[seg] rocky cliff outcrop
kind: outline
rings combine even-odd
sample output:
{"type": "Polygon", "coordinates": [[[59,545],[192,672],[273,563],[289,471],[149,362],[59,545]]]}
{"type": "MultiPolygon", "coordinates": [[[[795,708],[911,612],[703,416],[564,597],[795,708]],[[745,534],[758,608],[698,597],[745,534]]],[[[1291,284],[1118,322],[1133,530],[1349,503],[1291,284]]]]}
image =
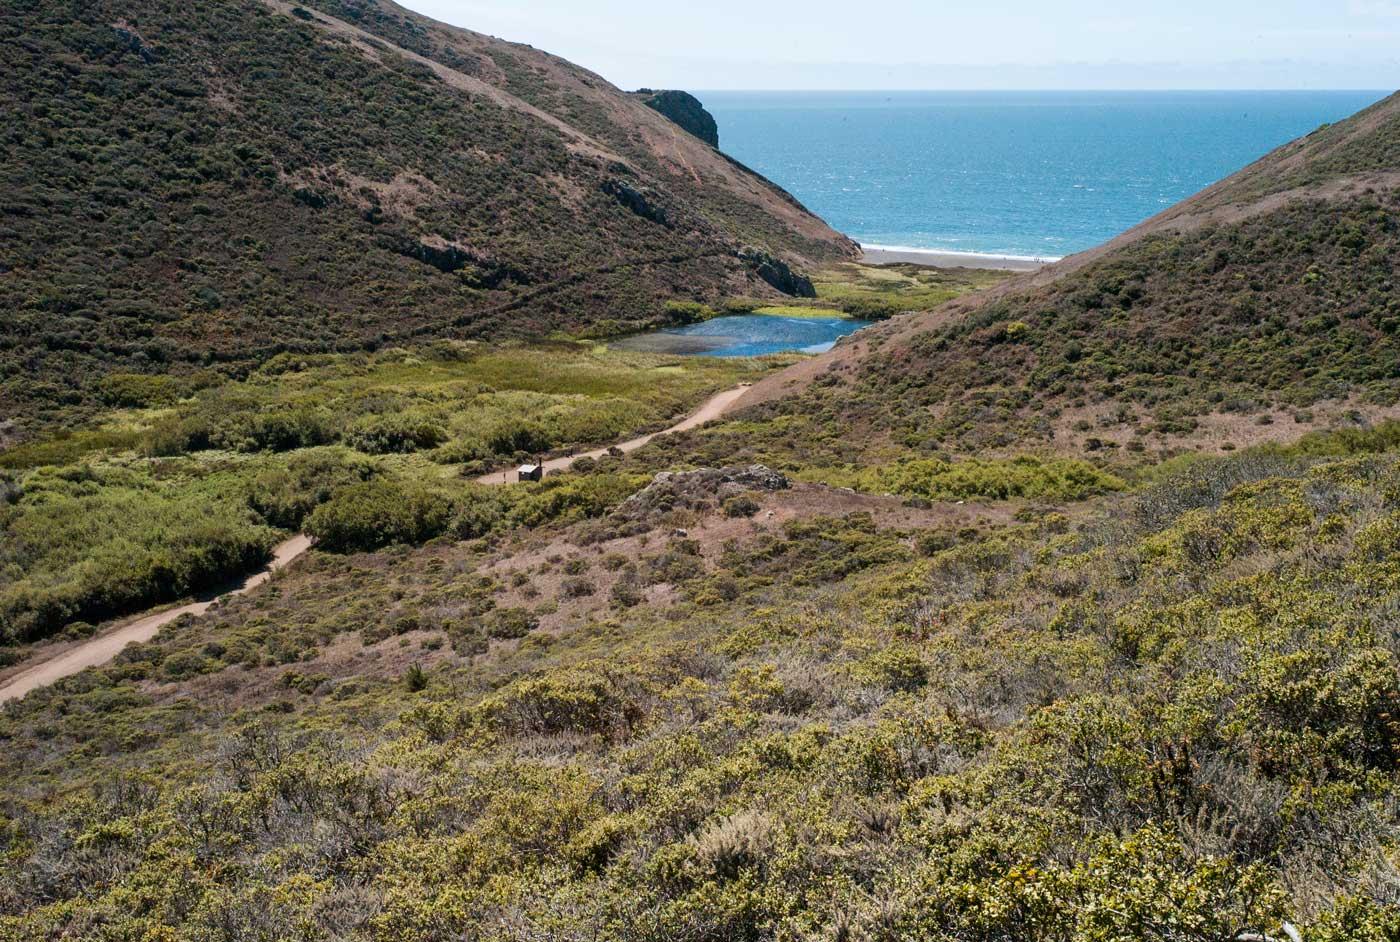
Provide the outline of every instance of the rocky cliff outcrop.
{"type": "Polygon", "coordinates": [[[788,295],[803,298],[815,298],[816,294],[813,283],[807,276],[794,272],[787,263],[762,250],[750,247],[746,247],[738,251],[737,256],[749,265],[754,272],[764,281],[777,290],[788,295]]]}
{"type": "Polygon", "coordinates": [[[647,106],[660,113],[696,137],[713,147],[719,147],[718,127],[714,118],[697,98],[685,91],[641,89],[636,94],[647,106]]]}

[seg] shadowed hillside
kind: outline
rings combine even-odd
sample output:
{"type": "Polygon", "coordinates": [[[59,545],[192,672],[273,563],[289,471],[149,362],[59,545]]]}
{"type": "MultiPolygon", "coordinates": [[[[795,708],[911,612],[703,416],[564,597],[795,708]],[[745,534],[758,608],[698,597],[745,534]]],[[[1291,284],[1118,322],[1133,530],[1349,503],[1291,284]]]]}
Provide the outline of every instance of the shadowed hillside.
{"type": "Polygon", "coordinates": [[[854,248],[777,187],[734,163],[595,75],[535,50],[438,24],[385,3],[335,0],[297,6],[272,0],[77,2],[17,0],[0,13],[4,159],[0,175],[0,400],[6,412],[48,415],[93,402],[93,380],[107,369],[190,372],[212,365],[251,363],[279,351],[357,348],[427,336],[533,335],[561,329],[615,330],[654,321],[667,297],[803,293],[808,283],[790,269],[849,256],[854,248]]]}

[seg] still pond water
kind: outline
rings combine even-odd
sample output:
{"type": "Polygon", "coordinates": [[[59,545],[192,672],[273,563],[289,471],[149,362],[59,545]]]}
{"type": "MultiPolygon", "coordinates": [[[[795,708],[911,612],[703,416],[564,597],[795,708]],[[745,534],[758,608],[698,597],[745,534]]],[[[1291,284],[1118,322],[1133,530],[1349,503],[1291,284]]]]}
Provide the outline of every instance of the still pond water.
{"type": "Polygon", "coordinates": [[[841,318],[818,318],[749,314],[719,317],[700,323],[636,335],[611,344],[617,349],[668,354],[702,355],[725,357],[745,357],[787,352],[820,353],[830,349],[837,340],[869,325],[869,321],[841,318]]]}

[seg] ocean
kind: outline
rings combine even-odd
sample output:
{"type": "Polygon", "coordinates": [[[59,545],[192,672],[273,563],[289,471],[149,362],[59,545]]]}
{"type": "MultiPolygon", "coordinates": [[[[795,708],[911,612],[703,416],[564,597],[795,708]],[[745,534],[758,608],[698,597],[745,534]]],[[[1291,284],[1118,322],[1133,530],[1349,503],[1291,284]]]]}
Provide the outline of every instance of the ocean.
{"type": "Polygon", "coordinates": [[[839,230],[870,247],[906,248],[1030,258],[1055,258],[1095,246],[1237,170],[1276,147],[1381,99],[1384,92],[1331,91],[1319,92],[698,92],[720,126],[721,150],[778,183],[839,230]]]}

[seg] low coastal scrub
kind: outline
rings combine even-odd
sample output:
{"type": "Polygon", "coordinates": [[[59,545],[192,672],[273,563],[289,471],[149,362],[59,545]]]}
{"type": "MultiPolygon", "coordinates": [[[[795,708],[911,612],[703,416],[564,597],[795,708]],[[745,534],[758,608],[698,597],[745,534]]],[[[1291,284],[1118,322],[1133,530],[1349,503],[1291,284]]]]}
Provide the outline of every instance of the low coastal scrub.
{"type": "Polygon", "coordinates": [[[1104,446],[1101,428],[1119,428],[1121,441],[1162,447],[1194,436],[1207,416],[1247,441],[1249,422],[1271,423],[1279,412],[1292,413],[1300,424],[1319,404],[1374,414],[1397,403],[1395,364],[1400,356],[1400,323],[1393,294],[1393,256],[1400,237],[1393,223],[1400,195],[1386,190],[1319,201],[1294,201],[1226,225],[1145,237],[1045,285],[997,296],[962,316],[934,323],[875,351],[841,376],[840,397],[818,387],[785,408],[801,414],[828,407],[842,421],[915,444],[966,453],[1037,442],[1060,448],[1072,439],[1091,449],[1104,446]]]}
{"type": "Polygon", "coordinates": [[[1125,489],[1123,480],[1084,461],[1020,456],[1012,459],[907,459],[873,467],[841,469],[816,469],[800,473],[802,478],[874,493],[890,493],[933,500],[989,499],[993,500],[1028,499],[1075,501],[1091,496],[1125,489]]]}
{"type": "Polygon", "coordinates": [[[1394,453],[1327,458],[1247,454],[1166,469],[1147,490],[1023,524],[970,529],[915,554],[910,537],[862,513],[744,524],[716,555],[662,522],[636,553],[543,557],[528,543],[517,558],[560,575],[557,597],[521,605],[494,554],[464,544],[352,557],[320,556],[265,597],[243,601],[0,713],[0,772],[11,785],[0,832],[0,938],[58,938],[99,921],[119,937],[232,938],[498,939],[524,923],[600,940],[804,938],[815,927],[833,927],[849,939],[1139,939],[1146,926],[1176,926],[1163,937],[1230,940],[1244,933],[1282,938],[1286,921],[1320,942],[1395,938],[1395,848],[1400,845],[1400,665],[1392,615],[1400,580],[1400,498],[1394,453]],[[600,615],[557,634],[539,628],[556,606],[588,604],[614,571],[625,578],[600,615]],[[352,664],[338,661],[345,635],[364,639],[352,664]],[[179,696],[196,679],[203,697],[179,696]]]}

